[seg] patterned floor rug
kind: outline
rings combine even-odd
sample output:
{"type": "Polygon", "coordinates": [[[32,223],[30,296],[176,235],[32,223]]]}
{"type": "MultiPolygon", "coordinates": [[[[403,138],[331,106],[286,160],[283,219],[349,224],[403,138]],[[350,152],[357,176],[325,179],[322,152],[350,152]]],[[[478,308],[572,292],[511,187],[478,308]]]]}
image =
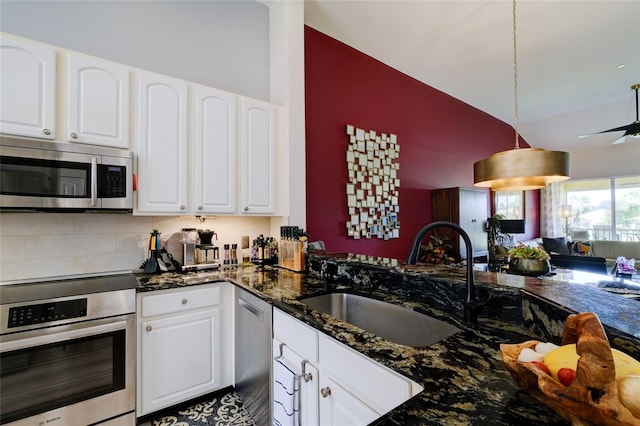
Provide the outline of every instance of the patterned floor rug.
{"type": "Polygon", "coordinates": [[[151,422],[151,426],[191,426],[195,425],[200,426],[255,426],[255,423],[247,411],[242,407],[242,402],[236,393],[232,392],[227,394],[219,396],[213,396],[201,401],[195,403],[189,407],[177,410],[175,413],[165,414],[151,422]]]}

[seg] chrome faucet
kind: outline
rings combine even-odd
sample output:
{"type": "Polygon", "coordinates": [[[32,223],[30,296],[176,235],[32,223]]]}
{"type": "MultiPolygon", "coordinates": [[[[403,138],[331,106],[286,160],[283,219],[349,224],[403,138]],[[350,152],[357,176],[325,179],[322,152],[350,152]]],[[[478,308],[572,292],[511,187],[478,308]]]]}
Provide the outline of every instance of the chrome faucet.
{"type": "Polygon", "coordinates": [[[427,232],[438,227],[448,227],[457,231],[464,241],[466,249],[467,255],[466,290],[466,300],[464,304],[464,309],[463,316],[466,323],[476,324],[479,314],[488,301],[481,302],[477,302],[476,298],[473,271],[473,252],[471,240],[467,233],[458,225],[454,223],[445,221],[437,221],[423,227],[417,234],[414,239],[407,261],[408,264],[416,265],[422,240],[427,232]]]}

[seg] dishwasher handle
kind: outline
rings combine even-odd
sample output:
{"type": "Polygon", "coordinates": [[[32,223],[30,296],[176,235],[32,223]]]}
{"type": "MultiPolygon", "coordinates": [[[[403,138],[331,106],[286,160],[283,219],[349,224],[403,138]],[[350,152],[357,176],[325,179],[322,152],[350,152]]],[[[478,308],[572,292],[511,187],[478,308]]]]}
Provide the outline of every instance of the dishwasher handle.
{"type": "Polygon", "coordinates": [[[240,297],[238,297],[238,304],[245,309],[257,317],[262,321],[264,320],[264,311],[249,302],[245,300],[240,297]]]}

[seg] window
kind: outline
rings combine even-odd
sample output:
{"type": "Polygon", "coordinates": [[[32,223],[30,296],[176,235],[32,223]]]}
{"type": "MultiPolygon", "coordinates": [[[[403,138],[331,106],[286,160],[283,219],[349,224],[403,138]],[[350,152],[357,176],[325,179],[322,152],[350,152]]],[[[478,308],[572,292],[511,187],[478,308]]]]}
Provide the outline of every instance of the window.
{"type": "Polygon", "coordinates": [[[524,219],[524,213],[525,209],[524,204],[524,191],[496,191],[494,194],[494,214],[502,215],[504,219],[524,219]]]}
{"type": "Polygon", "coordinates": [[[571,216],[568,221],[569,235],[588,233],[590,240],[607,240],[640,241],[640,176],[630,177],[566,182],[560,185],[566,198],[565,203],[571,206],[571,216]]]}

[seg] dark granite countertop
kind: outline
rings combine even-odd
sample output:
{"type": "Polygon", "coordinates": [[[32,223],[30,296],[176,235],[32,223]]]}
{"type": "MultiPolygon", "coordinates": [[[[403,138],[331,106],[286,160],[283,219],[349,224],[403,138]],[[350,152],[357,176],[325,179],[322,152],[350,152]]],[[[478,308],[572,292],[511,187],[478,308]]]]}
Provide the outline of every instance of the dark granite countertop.
{"type": "Polygon", "coordinates": [[[376,424],[520,425],[525,424],[568,425],[565,420],[518,388],[501,361],[500,343],[518,343],[528,340],[539,340],[559,342],[567,315],[576,312],[594,311],[600,317],[612,345],[640,360],[640,322],[637,318],[638,302],[594,288],[590,285],[571,283],[576,280],[569,272],[543,279],[474,271],[479,300],[491,297],[477,325],[466,325],[462,320],[462,303],[465,292],[464,277],[466,269],[458,265],[446,266],[408,266],[384,259],[361,256],[320,252],[310,258],[310,273],[302,274],[279,269],[258,270],[255,266],[240,266],[213,272],[179,274],[139,275],[139,292],[196,285],[212,282],[228,280],[324,333],[424,386],[422,392],[381,418],[376,424]],[[383,300],[421,311],[458,327],[462,331],[431,346],[416,348],[392,343],[306,306],[298,299],[334,291],[345,291],[383,300]]]}

